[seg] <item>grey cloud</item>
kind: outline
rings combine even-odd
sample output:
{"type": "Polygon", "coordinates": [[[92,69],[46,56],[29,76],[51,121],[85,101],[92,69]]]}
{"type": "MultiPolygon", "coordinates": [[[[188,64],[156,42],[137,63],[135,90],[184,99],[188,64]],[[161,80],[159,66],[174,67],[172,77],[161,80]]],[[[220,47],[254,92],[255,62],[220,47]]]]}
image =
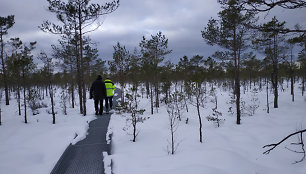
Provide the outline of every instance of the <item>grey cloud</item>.
{"type": "MultiPolygon", "coordinates": [[[[175,62],[185,55],[191,57],[197,54],[207,57],[217,50],[217,47],[212,47],[207,45],[201,36],[201,31],[207,24],[208,20],[212,17],[216,18],[217,14],[220,10],[220,6],[216,0],[125,0],[121,0],[119,8],[113,13],[102,18],[103,24],[98,30],[89,34],[93,41],[98,42],[97,46],[99,50],[100,57],[106,60],[112,59],[113,47],[118,41],[125,46],[131,51],[138,46],[143,36],[148,37],[155,34],[160,30],[169,40],[169,49],[173,50],[172,54],[167,57],[175,62]]],[[[11,14],[15,15],[16,21],[15,25],[9,32],[9,37],[19,37],[25,41],[38,41],[37,50],[43,50],[50,51],[50,45],[56,43],[58,36],[52,35],[39,31],[38,27],[43,21],[47,19],[53,22],[57,22],[54,15],[46,10],[47,6],[47,1],[43,0],[9,0],[11,1],[1,0],[0,12],[0,16],[6,16],[11,14]]],[[[305,9],[298,11],[283,11],[278,9],[268,15],[276,14],[285,20],[289,21],[291,26],[299,22],[305,25],[306,20],[303,20],[305,9]]],[[[100,3],[102,0],[92,0],[93,3],[100,3]]]]}
{"type": "Polygon", "coordinates": [[[37,41],[37,46],[36,52],[43,50],[50,51],[50,45],[55,43],[57,37],[51,36],[42,32],[38,27],[44,20],[49,19],[54,19],[53,15],[47,11],[47,1],[27,0],[22,1],[18,0],[11,0],[9,1],[5,1],[0,3],[1,4],[0,9],[0,16],[5,17],[9,15],[15,15],[15,23],[13,27],[9,29],[8,34],[5,38],[5,40],[10,40],[8,39],[14,37],[18,37],[24,42],[28,42],[37,41]]]}
{"type": "MultiPolygon", "coordinates": [[[[196,54],[207,56],[211,54],[211,48],[206,50],[207,46],[201,36],[200,32],[206,24],[204,23],[212,16],[217,16],[212,12],[219,11],[219,6],[215,0],[204,1],[200,0],[190,1],[183,0],[173,1],[170,2],[161,0],[155,1],[146,1],[132,0],[130,1],[121,1],[121,5],[118,10],[106,18],[102,27],[101,35],[98,37],[102,40],[101,42],[113,43],[113,45],[118,41],[130,48],[137,47],[142,37],[143,36],[148,37],[155,34],[159,31],[163,32],[169,40],[169,48],[173,50],[173,53],[169,57],[179,58],[185,55],[192,56],[196,54]]],[[[109,58],[112,54],[112,46],[108,46],[108,49],[104,49],[104,55],[108,55],[109,58]]]]}

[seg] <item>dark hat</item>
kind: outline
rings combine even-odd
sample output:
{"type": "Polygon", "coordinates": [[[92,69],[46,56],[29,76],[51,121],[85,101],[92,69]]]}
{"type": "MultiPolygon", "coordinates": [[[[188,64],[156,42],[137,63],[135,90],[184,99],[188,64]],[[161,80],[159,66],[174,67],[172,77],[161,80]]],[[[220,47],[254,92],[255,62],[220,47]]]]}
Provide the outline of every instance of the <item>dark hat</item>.
{"type": "Polygon", "coordinates": [[[102,77],[103,76],[99,75],[97,77],[98,80],[102,79],[102,77]]]}

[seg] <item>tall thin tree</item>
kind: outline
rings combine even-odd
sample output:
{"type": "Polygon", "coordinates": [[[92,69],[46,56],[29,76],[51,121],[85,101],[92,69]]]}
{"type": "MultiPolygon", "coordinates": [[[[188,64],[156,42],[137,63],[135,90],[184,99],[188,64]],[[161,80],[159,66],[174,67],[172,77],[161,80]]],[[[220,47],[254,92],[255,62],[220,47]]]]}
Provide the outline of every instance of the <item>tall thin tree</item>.
{"type": "Polygon", "coordinates": [[[285,49],[280,49],[282,48],[281,43],[285,40],[280,30],[284,29],[285,22],[279,22],[276,17],[273,17],[272,20],[262,25],[263,30],[260,30],[260,33],[256,39],[253,43],[258,46],[259,44],[259,48],[263,48],[263,50],[265,50],[266,57],[267,56],[272,64],[272,68],[273,70],[271,76],[271,81],[274,92],[274,108],[278,108],[278,90],[279,70],[280,54],[285,49]]]}
{"type": "Polygon", "coordinates": [[[18,112],[20,116],[21,114],[21,93],[20,95],[21,89],[21,52],[23,45],[22,46],[22,41],[18,38],[12,38],[11,37],[10,42],[12,48],[12,52],[11,56],[9,56],[6,62],[7,62],[7,66],[8,72],[11,74],[9,75],[15,77],[13,78],[13,82],[17,87],[17,94],[18,112]]]}
{"type": "Polygon", "coordinates": [[[5,91],[5,95],[6,105],[9,105],[9,97],[8,86],[7,75],[5,62],[4,57],[4,40],[3,36],[7,34],[8,34],[8,29],[12,27],[14,24],[14,15],[9,15],[11,16],[3,17],[0,16],[0,36],[1,52],[1,56],[3,76],[3,80],[5,91]]]}
{"type": "Polygon", "coordinates": [[[33,56],[31,53],[32,50],[35,49],[36,42],[30,42],[30,44],[28,45],[24,44],[24,46],[21,54],[22,56],[20,60],[21,72],[22,82],[23,90],[24,108],[24,113],[25,123],[27,123],[27,98],[26,91],[29,84],[27,83],[28,77],[29,79],[30,74],[36,67],[33,60],[33,56]]]}
{"type": "Polygon", "coordinates": [[[125,93],[124,89],[126,84],[127,79],[127,73],[129,65],[128,59],[130,54],[126,47],[117,42],[116,46],[113,46],[114,50],[113,55],[113,60],[108,62],[110,67],[110,71],[113,73],[118,75],[118,77],[117,78],[120,84],[121,90],[121,102],[125,102],[125,93]]]}
{"type": "Polygon", "coordinates": [[[216,44],[230,51],[230,55],[231,55],[234,62],[235,72],[235,88],[234,92],[236,96],[236,110],[237,118],[236,123],[240,124],[241,115],[240,106],[240,61],[241,53],[244,51],[247,39],[246,40],[248,30],[245,26],[245,24],[251,24],[255,22],[254,13],[247,11],[243,11],[245,10],[240,0],[220,0],[218,1],[222,6],[223,10],[219,12],[219,20],[210,19],[207,25],[202,32],[202,36],[208,44],[212,45],[216,44]]]}
{"type": "MultiPolygon", "coordinates": [[[[173,50],[168,49],[168,40],[165,35],[162,34],[162,32],[159,32],[155,35],[151,35],[151,39],[147,40],[144,36],[139,45],[141,49],[141,51],[143,55],[144,63],[147,64],[149,72],[147,74],[151,77],[152,77],[150,93],[151,99],[151,106],[153,106],[153,89],[154,87],[155,95],[155,107],[158,108],[159,106],[159,65],[164,59],[166,55],[170,54],[173,50]],[[151,72],[152,74],[149,73],[151,72]]],[[[151,107],[151,112],[153,115],[153,107],[151,107]]]]}
{"type": "Polygon", "coordinates": [[[54,93],[53,80],[54,63],[52,62],[52,58],[47,56],[48,55],[44,52],[41,52],[39,56],[40,60],[44,63],[44,67],[43,68],[46,73],[46,79],[48,79],[48,83],[49,95],[51,102],[51,111],[53,120],[53,124],[55,124],[56,120],[55,114],[55,110],[54,105],[55,107],[54,97],[54,93]]]}
{"type": "Polygon", "coordinates": [[[119,6],[119,0],[115,0],[109,3],[103,5],[97,4],[90,4],[90,0],[70,0],[66,3],[59,0],[47,0],[49,4],[48,10],[51,12],[56,14],[57,18],[63,25],[57,25],[46,20],[40,27],[43,31],[50,32],[55,34],[59,34],[66,35],[71,33],[75,36],[76,44],[76,54],[78,78],[79,93],[80,105],[80,111],[85,117],[86,113],[86,91],[84,73],[84,69],[85,63],[83,55],[83,43],[84,35],[97,29],[103,24],[99,21],[99,17],[105,15],[109,14],[115,11],[119,6]]]}

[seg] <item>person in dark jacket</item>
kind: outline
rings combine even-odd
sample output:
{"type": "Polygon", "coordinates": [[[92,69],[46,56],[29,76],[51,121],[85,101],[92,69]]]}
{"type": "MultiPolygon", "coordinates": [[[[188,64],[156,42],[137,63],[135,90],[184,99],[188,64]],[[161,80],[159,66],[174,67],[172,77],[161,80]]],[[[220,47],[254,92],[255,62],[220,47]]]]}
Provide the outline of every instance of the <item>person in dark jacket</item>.
{"type": "Polygon", "coordinates": [[[105,84],[102,80],[102,76],[100,75],[99,74],[97,78],[92,84],[90,90],[90,99],[94,99],[95,110],[95,114],[98,115],[102,115],[103,111],[103,101],[106,97],[106,91],[105,84]],[[100,108],[99,106],[100,104],[100,108]]]}

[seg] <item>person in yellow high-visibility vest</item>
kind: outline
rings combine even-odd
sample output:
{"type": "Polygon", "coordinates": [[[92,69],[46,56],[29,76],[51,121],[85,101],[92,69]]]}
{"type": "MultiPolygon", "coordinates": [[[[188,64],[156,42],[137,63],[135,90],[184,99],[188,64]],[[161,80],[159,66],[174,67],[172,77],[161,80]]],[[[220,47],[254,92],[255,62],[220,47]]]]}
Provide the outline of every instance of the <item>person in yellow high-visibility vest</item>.
{"type": "Polygon", "coordinates": [[[107,114],[109,111],[109,107],[108,103],[110,104],[110,108],[112,111],[113,107],[113,103],[112,101],[113,97],[115,88],[116,90],[114,83],[108,78],[107,77],[104,81],[106,89],[107,97],[106,95],[105,102],[105,106],[107,114]]]}

